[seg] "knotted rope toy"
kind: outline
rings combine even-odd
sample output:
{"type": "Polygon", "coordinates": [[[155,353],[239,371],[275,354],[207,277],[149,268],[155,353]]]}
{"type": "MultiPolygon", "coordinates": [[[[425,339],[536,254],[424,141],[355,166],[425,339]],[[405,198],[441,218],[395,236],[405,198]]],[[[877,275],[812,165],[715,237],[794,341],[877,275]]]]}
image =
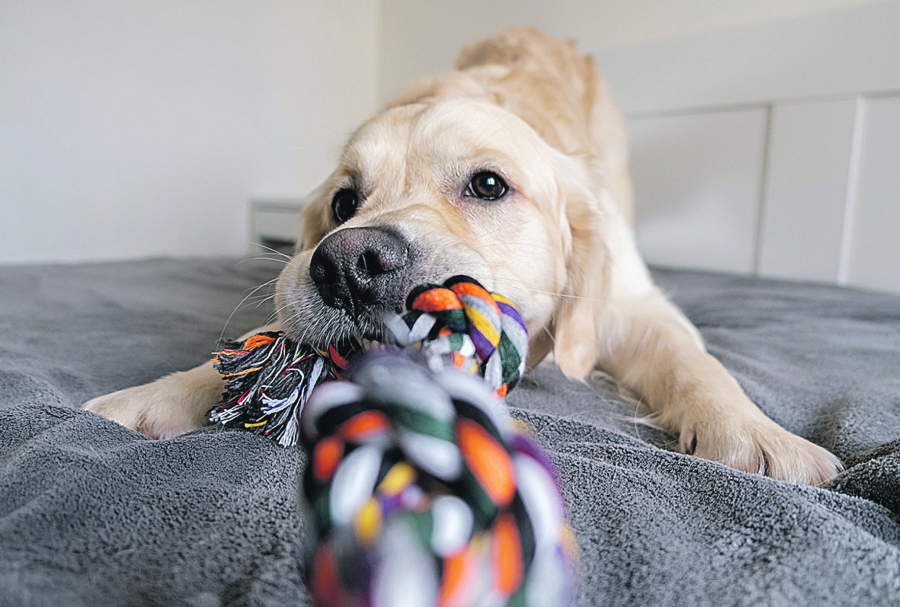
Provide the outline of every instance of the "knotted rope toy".
{"type": "MultiPolygon", "coordinates": [[[[435,369],[447,364],[469,373],[480,373],[498,396],[504,396],[517,382],[524,371],[528,337],[524,322],[515,306],[503,296],[490,293],[474,279],[457,275],[441,285],[426,284],[413,289],[407,298],[405,315],[388,318],[386,343],[402,348],[435,369]]],[[[361,344],[352,339],[320,349],[290,340],[280,332],[264,332],[242,341],[224,341],[213,362],[215,367],[227,382],[223,400],[210,411],[209,418],[212,423],[245,429],[271,437],[284,446],[296,445],[299,414],[314,388],[321,382],[340,378],[347,372],[350,357],[362,351],[361,344]]]]}
{"type": "Polygon", "coordinates": [[[364,605],[373,607],[498,605],[562,607],[571,599],[571,571],[564,546],[571,545],[560,495],[550,464],[532,442],[516,432],[501,402],[477,379],[447,368],[436,373],[400,356],[372,356],[350,374],[350,381],[325,383],[312,396],[302,417],[302,440],[310,455],[302,485],[312,513],[307,581],[314,602],[321,607],[364,605]]]}
{"type": "Polygon", "coordinates": [[[210,421],[263,434],[287,446],[300,439],[309,456],[302,487],[311,514],[306,576],[312,598],[320,607],[435,605],[450,607],[472,605],[564,605],[572,597],[571,568],[564,546],[574,546],[564,518],[560,492],[548,460],[532,442],[517,432],[500,399],[515,385],[524,370],[528,333],[515,305],[467,277],[455,277],[440,285],[422,285],[409,294],[406,314],[386,319],[386,343],[394,348],[366,353],[354,340],[322,350],[293,342],[280,333],[261,333],[242,342],[226,342],[218,353],[214,364],[228,382],[223,401],[210,412],[210,421]]]}
{"type": "Polygon", "coordinates": [[[245,429],[271,437],[284,447],[297,444],[299,415],[310,395],[319,383],[336,379],[349,367],[348,357],[361,349],[354,339],[322,350],[290,340],[281,332],[262,332],[243,341],[224,341],[220,350],[214,353],[213,365],[226,380],[226,391],[221,402],[210,411],[209,419],[212,423],[245,429]]]}

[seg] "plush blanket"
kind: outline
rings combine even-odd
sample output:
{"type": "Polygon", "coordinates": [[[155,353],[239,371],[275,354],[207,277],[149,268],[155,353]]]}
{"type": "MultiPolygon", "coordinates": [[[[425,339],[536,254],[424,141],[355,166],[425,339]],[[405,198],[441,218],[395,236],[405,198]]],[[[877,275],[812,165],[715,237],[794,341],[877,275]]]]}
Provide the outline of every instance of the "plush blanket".
{"type": "MultiPolygon", "coordinates": [[[[100,606],[105,605],[293,605],[310,603],[301,581],[304,522],[296,499],[302,454],[249,433],[209,428],[170,440],[154,441],[77,407],[89,398],[204,362],[221,334],[233,337],[265,321],[272,303],[244,297],[277,274],[278,264],[229,260],[151,260],[130,263],[0,268],[0,605],[100,606]]],[[[581,551],[579,605],[898,605],[900,595],[900,297],[830,287],[696,273],[657,270],[655,276],[703,333],[711,352],[723,361],[753,400],[777,423],[834,451],[847,468],[828,488],[797,486],[731,470],[721,465],[673,452],[676,439],[640,423],[635,406],[602,377],[586,384],[567,380],[551,364],[542,365],[507,398],[513,414],[530,422],[561,472],[567,509],[581,551]]]]}

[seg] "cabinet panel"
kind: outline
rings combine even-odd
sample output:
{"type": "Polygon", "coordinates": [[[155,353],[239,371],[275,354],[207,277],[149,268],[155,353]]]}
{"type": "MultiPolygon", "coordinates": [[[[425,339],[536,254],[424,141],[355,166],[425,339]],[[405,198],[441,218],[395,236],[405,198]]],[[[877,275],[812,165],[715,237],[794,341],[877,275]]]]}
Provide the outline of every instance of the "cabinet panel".
{"type": "Polygon", "coordinates": [[[846,214],[857,101],[852,100],[775,106],[773,110],[758,269],[761,275],[774,277],[835,282],[839,279],[842,239],[846,214]]]}
{"type": "Polygon", "coordinates": [[[900,96],[870,99],[865,102],[858,185],[854,211],[852,218],[847,283],[855,286],[900,292],[900,96]]]}
{"type": "Polygon", "coordinates": [[[754,269],[761,183],[767,116],[767,109],[758,109],[647,118],[632,118],[629,122],[632,146],[632,174],[635,187],[638,246],[648,262],[661,265],[750,274],[754,269]]]}

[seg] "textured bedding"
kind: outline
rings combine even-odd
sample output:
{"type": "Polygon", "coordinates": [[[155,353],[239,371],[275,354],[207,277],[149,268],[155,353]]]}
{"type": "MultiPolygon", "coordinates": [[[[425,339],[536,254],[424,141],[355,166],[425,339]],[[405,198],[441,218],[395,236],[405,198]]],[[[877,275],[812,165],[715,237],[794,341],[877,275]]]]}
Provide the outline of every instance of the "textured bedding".
{"type": "MultiPolygon", "coordinates": [[[[149,260],[130,263],[0,268],[0,605],[273,605],[307,605],[301,558],[304,524],[296,496],[303,455],[253,434],[208,428],[167,441],[154,441],[77,407],[88,398],[203,363],[220,335],[235,336],[262,323],[271,312],[271,302],[238,304],[252,289],[276,276],[278,264],[229,260],[149,260]]],[[[710,349],[732,372],[749,395],[775,422],[834,451],[847,470],[826,489],[797,486],[735,471],[718,464],[674,453],[676,439],[639,422],[638,409],[601,376],[585,384],[564,379],[552,364],[541,365],[507,398],[514,415],[530,422],[560,470],[568,512],[581,551],[579,605],[898,605],[900,594],[900,297],[831,287],[657,269],[655,277],[700,329],[710,349]]]]}

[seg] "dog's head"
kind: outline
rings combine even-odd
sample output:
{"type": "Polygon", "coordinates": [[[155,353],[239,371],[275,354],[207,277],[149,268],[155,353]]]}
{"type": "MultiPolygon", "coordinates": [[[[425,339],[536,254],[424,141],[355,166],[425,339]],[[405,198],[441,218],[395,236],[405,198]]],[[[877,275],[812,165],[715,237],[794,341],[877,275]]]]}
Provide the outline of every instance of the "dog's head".
{"type": "Polygon", "coordinates": [[[529,125],[508,110],[487,102],[468,99],[443,99],[432,103],[403,105],[389,110],[362,126],[349,140],[336,170],[314,195],[303,216],[303,230],[298,254],[284,269],[278,281],[276,303],[282,327],[293,338],[320,345],[346,336],[378,337],[385,311],[402,311],[408,291],[422,282],[438,283],[455,274],[466,274],[516,303],[531,334],[529,364],[536,364],[556,343],[556,360],[567,374],[583,375],[596,357],[597,332],[594,319],[601,296],[604,261],[601,206],[596,199],[587,158],[565,156],[546,143],[529,125]]]}

